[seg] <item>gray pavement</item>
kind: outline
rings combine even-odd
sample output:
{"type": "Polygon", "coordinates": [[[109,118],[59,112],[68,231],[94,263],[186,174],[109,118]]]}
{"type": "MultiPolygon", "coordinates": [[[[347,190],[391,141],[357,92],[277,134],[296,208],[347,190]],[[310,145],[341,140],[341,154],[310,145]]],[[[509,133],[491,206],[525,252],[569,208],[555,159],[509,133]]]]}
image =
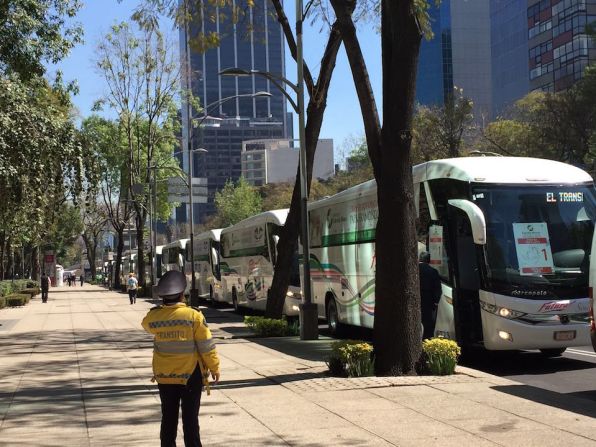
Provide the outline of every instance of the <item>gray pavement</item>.
{"type": "MultiPolygon", "coordinates": [[[[205,313],[215,336],[220,339],[218,347],[222,361],[222,381],[209,396],[204,394],[200,417],[202,438],[205,446],[485,446],[523,446],[596,445],[596,408],[586,399],[544,397],[542,390],[466,368],[460,368],[455,376],[345,379],[326,377],[324,361],[330,339],[302,343],[293,337],[267,340],[241,338],[247,333],[238,316],[226,310],[206,309],[205,313]]],[[[88,285],[83,288],[52,289],[47,305],[36,298],[26,308],[0,309],[0,446],[158,446],[160,412],[156,386],[150,383],[152,339],[140,329],[140,320],[153,303],[142,299],[132,306],[125,295],[88,285]]]]}

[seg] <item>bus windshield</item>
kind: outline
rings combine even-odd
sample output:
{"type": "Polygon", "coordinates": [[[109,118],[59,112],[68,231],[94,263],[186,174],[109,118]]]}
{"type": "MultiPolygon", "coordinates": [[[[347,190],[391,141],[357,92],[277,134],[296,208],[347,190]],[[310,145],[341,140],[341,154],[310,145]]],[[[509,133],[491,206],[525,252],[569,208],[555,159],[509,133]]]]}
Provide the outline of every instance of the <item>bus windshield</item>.
{"type": "Polygon", "coordinates": [[[577,298],[588,296],[588,280],[590,256],[596,211],[594,188],[591,184],[576,185],[531,185],[525,186],[477,185],[472,188],[472,198],[485,214],[487,230],[487,242],[485,247],[486,267],[486,286],[493,292],[530,299],[577,298]]]}

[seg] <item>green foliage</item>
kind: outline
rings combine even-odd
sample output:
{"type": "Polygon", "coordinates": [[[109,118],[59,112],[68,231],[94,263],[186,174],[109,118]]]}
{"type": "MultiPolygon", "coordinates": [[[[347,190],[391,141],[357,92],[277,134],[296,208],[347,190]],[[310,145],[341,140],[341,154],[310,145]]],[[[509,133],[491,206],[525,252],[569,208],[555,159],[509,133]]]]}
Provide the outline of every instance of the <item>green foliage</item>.
{"type": "Polygon", "coordinates": [[[455,87],[442,106],[419,106],[414,117],[413,128],[413,158],[415,163],[443,158],[458,157],[462,155],[462,145],[464,136],[471,132],[473,117],[473,103],[469,98],[465,97],[462,89],[455,87]]]}
{"type": "Polygon", "coordinates": [[[15,293],[8,295],[5,298],[7,307],[12,307],[23,306],[25,305],[30,301],[31,297],[31,295],[27,294],[18,293],[15,293]]]}
{"type": "Polygon", "coordinates": [[[244,178],[241,178],[235,185],[232,181],[228,181],[222,190],[217,192],[215,196],[215,203],[217,211],[213,222],[216,227],[223,228],[234,224],[244,219],[259,213],[262,211],[262,200],[256,188],[247,183],[244,178]]]}
{"type": "Polygon", "coordinates": [[[345,377],[362,377],[374,375],[374,368],[373,347],[368,343],[356,340],[343,340],[332,343],[331,348],[332,350],[328,359],[327,364],[331,375],[345,377]]]}
{"type": "Polygon", "coordinates": [[[26,280],[26,288],[35,288],[39,289],[41,286],[39,281],[31,280],[26,280]]]}
{"type": "Polygon", "coordinates": [[[0,296],[0,309],[4,308],[5,306],[6,308],[6,298],[4,296],[0,296]]]}
{"type": "Polygon", "coordinates": [[[426,357],[426,361],[431,374],[436,375],[450,375],[454,374],[458,359],[462,351],[455,341],[442,338],[433,338],[424,340],[422,345],[423,351],[426,357]]]}
{"type": "Polygon", "coordinates": [[[0,296],[4,297],[5,296],[9,295],[13,291],[13,287],[11,283],[11,281],[0,281],[0,296]]]}
{"type": "Polygon", "coordinates": [[[70,19],[74,18],[82,3],[78,0],[11,0],[0,2],[0,72],[17,74],[23,79],[28,80],[36,76],[42,76],[46,71],[45,62],[56,63],[67,56],[72,47],[81,41],[82,33],[82,28],[77,24],[70,25],[70,19]]]}
{"type": "Polygon", "coordinates": [[[294,324],[291,328],[290,326],[285,318],[281,319],[272,319],[259,316],[245,316],[244,321],[245,325],[254,333],[259,337],[278,337],[291,335],[295,335],[296,327],[294,324]]]}
{"type": "Polygon", "coordinates": [[[10,280],[0,281],[0,296],[7,296],[16,292],[26,289],[39,288],[39,284],[35,281],[24,279],[18,280],[10,280]]]}

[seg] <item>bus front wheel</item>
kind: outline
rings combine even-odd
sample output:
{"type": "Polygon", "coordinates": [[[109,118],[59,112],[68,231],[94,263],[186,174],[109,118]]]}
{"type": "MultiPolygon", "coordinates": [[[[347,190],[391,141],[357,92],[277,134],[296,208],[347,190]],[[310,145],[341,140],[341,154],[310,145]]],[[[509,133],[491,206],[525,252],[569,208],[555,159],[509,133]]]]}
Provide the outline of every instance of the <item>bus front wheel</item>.
{"type": "Polygon", "coordinates": [[[334,298],[329,298],[327,305],[327,322],[330,333],[335,336],[339,336],[342,330],[342,325],[339,321],[339,317],[336,303],[334,298]]]}
{"type": "Polygon", "coordinates": [[[232,299],[234,310],[238,313],[240,309],[239,308],[238,299],[236,290],[235,287],[232,291],[232,299]]]}
{"type": "Polygon", "coordinates": [[[564,352],[565,352],[566,348],[551,348],[549,349],[541,349],[540,351],[543,356],[548,358],[561,356],[564,352]]]}

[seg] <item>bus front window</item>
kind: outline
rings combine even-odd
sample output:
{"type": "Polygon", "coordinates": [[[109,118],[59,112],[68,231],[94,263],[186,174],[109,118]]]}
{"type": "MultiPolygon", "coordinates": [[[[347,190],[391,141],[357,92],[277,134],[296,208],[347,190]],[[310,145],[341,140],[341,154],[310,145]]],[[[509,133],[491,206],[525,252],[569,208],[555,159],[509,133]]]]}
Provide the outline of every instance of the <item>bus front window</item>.
{"type": "Polygon", "coordinates": [[[489,290],[499,293],[533,299],[570,298],[586,297],[588,293],[588,282],[589,262],[596,211],[594,186],[585,184],[564,186],[544,185],[512,186],[477,186],[473,188],[473,200],[485,214],[487,229],[487,242],[485,247],[486,267],[485,282],[489,290]]]}

